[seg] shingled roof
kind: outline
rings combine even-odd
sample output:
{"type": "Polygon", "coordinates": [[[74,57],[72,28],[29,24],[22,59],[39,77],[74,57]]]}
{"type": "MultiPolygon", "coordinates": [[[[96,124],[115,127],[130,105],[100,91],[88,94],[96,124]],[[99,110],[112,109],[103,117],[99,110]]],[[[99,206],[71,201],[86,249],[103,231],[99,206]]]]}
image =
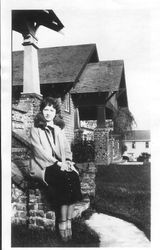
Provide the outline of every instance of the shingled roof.
{"type": "MultiPolygon", "coordinates": [[[[45,84],[68,83],[72,83],[76,81],[83,70],[87,63],[92,62],[98,62],[98,56],[96,46],[95,44],[86,44],[84,45],[65,46],[59,47],[43,48],[38,50],[39,62],[40,84],[45,84]]],[[[14,51],[13,54],[13,86],[22,85],[23,83],[23,51],[14,51]]]]}
{"type": "Polygon", "coordinates": [[[150,130],[131,130],[133,131],[128,131],[125,136],[125,140],[128,141],[150,141],[150,130]]]}
{"type": "Polygon", "coordinates": [[[124,66],[123,60],[115,60],[111,61],[102,61],[95,63],[89,63],[84,70],[79,80],[74,89],[73,88],[71,92],[72,94],[79,93],[84,93],[99,92],[103,92],[118,91],[119,89],[120,84],[123,70],[124,66]]]}

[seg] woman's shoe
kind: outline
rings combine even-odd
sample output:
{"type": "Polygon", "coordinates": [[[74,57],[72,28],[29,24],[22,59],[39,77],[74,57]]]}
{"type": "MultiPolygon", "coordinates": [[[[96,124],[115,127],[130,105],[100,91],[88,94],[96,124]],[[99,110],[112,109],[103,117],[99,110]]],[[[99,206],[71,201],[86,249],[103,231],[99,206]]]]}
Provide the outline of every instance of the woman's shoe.
{"type": "Polygon", "coordinates": [[[63,242],[67,242],[68,240],[68,234],[67,225],[67,221],[60,221],[58,227],[59,225],[59,232],[61,239],[63,242]]]}
{"type": "Polygon", "coordinates": [[[72,229],[71,220],[73,220],[68,218],[67,221],[67,229],[68,239],[71,240],[72,238],[72,229]]]}

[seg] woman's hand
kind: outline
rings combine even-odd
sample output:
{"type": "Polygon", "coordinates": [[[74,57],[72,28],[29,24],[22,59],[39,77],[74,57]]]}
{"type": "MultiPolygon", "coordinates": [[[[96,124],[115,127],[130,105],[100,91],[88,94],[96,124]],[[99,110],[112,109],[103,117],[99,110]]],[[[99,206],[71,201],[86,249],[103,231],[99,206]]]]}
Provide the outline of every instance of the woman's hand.
{"type": "Polygon", "coordinates": [[[68,166],[68,171],[71,171],[75,170],[75,166],[74,168],[75,163],[72,161],[67,160],[66,162],[68,166]]]}
{"type": "Polygon", "coordinates": [[[60,167],[61,171],[68,171],[68,165],[65,161],[65,163],[59,162],[56,164],[60,167]]]}
{"type": "Polygon", "coordinates": [[[66,161],[65,163],[59,162],[56,164],[60,167],[61,171],[68,171],[69,172],[75,170],[74,164],[76,164],[74,162],[70,161],[66,161]]]}

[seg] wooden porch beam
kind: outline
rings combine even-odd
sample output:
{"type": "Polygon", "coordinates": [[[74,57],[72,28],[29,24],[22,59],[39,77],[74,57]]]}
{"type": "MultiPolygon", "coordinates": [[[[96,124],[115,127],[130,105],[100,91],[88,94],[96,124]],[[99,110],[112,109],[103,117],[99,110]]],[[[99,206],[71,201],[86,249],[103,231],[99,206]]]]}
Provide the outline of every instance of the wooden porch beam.
{"type": "Polygon", "coordinates": [[[118,92],[117,93],[117,98],[121,96],[121,94],[125,92],[126,90],[126,88],[120,88],[118,92]]]}
{"type": "Polygon", "coordinates": [[[114,94],[118,92],[116,91],[112,91],[114,92],[110,92],[112,93],[108,96],[107,96],[105,101],[107,105],[107,102],[114,96],[112,95],[116,95],[114,94]]]}
{"type": "Polygon", "coordinates": [[[97,128],[104,128],[105,127],[106,113],[106,109],[104,105],[102,105],[104,106],[101,105],[97,106],[97,128]]]}

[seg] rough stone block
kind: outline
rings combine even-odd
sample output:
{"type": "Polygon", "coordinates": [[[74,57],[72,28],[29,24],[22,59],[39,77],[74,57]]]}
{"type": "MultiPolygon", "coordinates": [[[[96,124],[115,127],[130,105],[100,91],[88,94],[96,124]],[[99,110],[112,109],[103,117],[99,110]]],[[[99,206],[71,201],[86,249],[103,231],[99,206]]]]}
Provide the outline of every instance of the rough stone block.
{"type": "Polygon", "coordinates": [[[38,203],[42,203],[42,198],[40,197],[36,197],[37,204],[38,203]]]}
{"type": "Polygon", "coordinates": [[[35,195],[40,197],[41,195],[41,191],[38,189],[35,190],[35,195]]]}
{"type": "Polygon", "coordinates": [[[29,208],[30,210],[34,210],[35,208],[35,207],[34,203],[29,203],[29,208]]]}
{"type": "Polygon", "coordinates": [[[36,218],[36,225],[42,227],[44,227],[44,220],[40,218],[36,218]]]}
{"type": "Polygon", "coordinates": [[[33,229],[38,228],[36,224],[29,224],[29,229],[33,229]]]}
{"type": "Polygon", "coordinates": [[[31,195],[35,194],[35,190],[31,189],[29,189],[29,194],[31,195]]]}
{"type": "Polygon", "coordinates": [[[46,213],[46,218],[49,219],[55,219],[55,212],[51,211],[50,211],[46,213]]]}
{"type": "Polygon", "coordinates": [[[35,202],[36,200],[36,195],[34,194],[30,194],[29,197],[29,201],[31,202],[35,202]]]}
{"type": "Polygon", "coordinates": [[[38,206],[38,210],[44,210],[44,204],[43,203],[39,203],[38,206]]]}
{"type": "Polygon", "coordinates": [[[36,215],[40,217],[44,217],[44,211],[42,210],[40,210],[36,212],[36,215]]]}
{"type": "Polygon", "coordinates": [[[23,211],[19,213],[19,217],[22,218],[27,219],[27,213],[24,211],[23,211]]]}
{"type": "Polygon", "coordinates": [[[32,225],[36,225],[36,218],[34,217],[30,217],[29,220],[29,224],[32,225]]]}
{"type": "Polygon", "coordinates": [[[22,210],[25,211],[26,211],[26,203],[22,204],[17,204],[16,206],[17,210],[21,210],[22,212],[22,210]]]}
{"type": "Polygon", "coordinates": [[[52,230],[55,229],[55,220],[52,220],[49,219],[45,220],[45,225],[44,223],[45,228],[48,228],[52,230]]]}
{"type": "Polygon", "coordinates": [[[29,211],[29,216],[33,217],[36,216],[36,211],[32,210],[29,211]]]}

